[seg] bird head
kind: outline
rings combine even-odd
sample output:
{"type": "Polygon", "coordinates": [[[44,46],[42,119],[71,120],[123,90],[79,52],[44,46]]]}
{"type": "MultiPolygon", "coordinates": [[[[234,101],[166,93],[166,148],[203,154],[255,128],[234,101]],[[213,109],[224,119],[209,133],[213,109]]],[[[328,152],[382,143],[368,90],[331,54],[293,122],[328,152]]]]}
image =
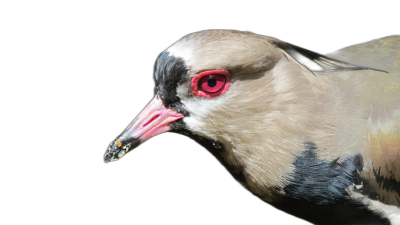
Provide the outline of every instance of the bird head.
{"type": "Polygon", "coordinates": [[[110,145],[105,155],[105,162],[116,160],[148,139],[158,134],[168,131],[178,131],[184,129],[216,141],[225,128],[236,126],[235,129],[240,129],[239,123],[234,121],[246,119],[243,114],[249,111],[249,117],[252,110],[248,104],[245,108],[242,103],[254,101],[254,98],[262,98],[254,92],[255,85],[266,72],[272,69],[281,56],[274,51],[272,45],[266,43],[265,40],[251,33],[230,31],[203,31],[186,36],[161,53],[156,61],[154,69],[155,91],[155,96],[139,115],[132,121],[122,134],[117,137],[110,145]]]}

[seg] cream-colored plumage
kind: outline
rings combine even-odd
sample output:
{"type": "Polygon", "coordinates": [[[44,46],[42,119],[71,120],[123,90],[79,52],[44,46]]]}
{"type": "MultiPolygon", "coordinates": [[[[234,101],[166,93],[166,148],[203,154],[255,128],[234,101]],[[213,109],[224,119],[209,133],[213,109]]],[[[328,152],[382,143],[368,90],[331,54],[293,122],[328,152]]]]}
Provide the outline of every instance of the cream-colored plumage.
{"type": "MultiPolygon", "coordinates": [[[[209,149],[228,169],[243,186],[262,199],[283,210],[316,223],[345,223],[346,217],[336,220],[340,215],[340,207],[344,207],[343,214],[349,213],[348,205],[354,206],[354,217],[348,220],[353,222],[365,217],[365,213],[372,212],[371,223],[388,224],[385,218],[393,224],[400,224],[400,196],[400,36],[389,37],[346,48],[325,56],[298,47],[273,38],[246,32],[219,30],[209,30],[187,35],[160,54],[155,66],[156,95],[160,97],[166,106],[184,114],[183,119],[170,124],[173,131],[188,135],[209,149]],[[223,95],[213,98],[194,96],[190,89],[192,78],[201,72],[210,70],[228,70],[231,74],[230,88],[223,95]],[[321,69],[315,70],[303,63],[298,57],[304,57],[321,69]],[[175,65],[184,68],[178,75],[171,72],[175,65]],[[323,216],[331,208],[333,215],[323,216]],[[219,147],[211,148],[207,142],[219,147]],[[313,210],[319,213],[313,218],[313,210]],[[182,121],[181,126],[173,125],[182,121]],[[293,203],[293,208],[287,205],[293,203]]],[[[121,136],[109,148],[105,158],[114,160],[122,142],[121,136]]]]}

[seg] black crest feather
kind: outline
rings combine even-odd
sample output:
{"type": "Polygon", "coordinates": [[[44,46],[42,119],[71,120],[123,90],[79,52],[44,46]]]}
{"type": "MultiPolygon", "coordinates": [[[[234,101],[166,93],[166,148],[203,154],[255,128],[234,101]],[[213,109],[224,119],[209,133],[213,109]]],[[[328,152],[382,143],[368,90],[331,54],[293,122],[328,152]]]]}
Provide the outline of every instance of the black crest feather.
{"type": "Polygon", "coordinates": [[[373,68],[365,66],[362,66],[347,62],[336,59],[323,55],[314,52],[282,41],[272,41],[272,44],[283,50],[295,59],[297,62],[306,67],[311,71],[330,72],[344,71],[359,70],[373,70],[381,72],[388,73],[387,71],[373,68]],[[326,70],[320,65],[323,64],[333,67],[333,69],[326,70]]]}

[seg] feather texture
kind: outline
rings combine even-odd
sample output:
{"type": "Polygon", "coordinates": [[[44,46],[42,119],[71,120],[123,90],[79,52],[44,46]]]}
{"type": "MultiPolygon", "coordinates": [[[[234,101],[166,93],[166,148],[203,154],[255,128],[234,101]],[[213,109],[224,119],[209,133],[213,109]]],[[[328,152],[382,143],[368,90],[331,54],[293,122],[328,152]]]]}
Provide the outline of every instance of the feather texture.
{"type": "Polygon", "coordinates": [[[244,187],[263,200],[280,209],[318,224],[400,224],[400,36],[392,36],[345,48],[325,56],[273,38],[246,32],[226,30],[209,30],[187,35],[160,54],[155,67],[155,94],[160,97],[165,106],[183,114],[184,118],[170,124],[170,130],[189,136],[208,149],[231,173],[244,187]],[[214,99],[194,95],[191,90],[191,79],[202,71],[225,70],[231,73],[229,90],[214,99]]]}

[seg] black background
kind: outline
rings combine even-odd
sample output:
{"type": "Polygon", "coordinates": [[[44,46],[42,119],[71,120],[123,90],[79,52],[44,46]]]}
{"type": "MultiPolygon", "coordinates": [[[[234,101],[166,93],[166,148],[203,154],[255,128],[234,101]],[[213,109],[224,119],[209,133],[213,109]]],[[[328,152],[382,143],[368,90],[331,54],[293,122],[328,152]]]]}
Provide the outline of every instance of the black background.
{"type": "MultiPolygon", "coordinates": [[[[208,153],[186,138],[168,133],[155,137],[116,163],[103,164],[103,155],[109,143],[125,128],[153,97],[153,67],[158,55],[180,38],[189,33],[209,29],[233,29],[271,36],[313,51],[324,54],[347,46],[398,33],[392,29],[395,22],[389,22],[389,27],[383,26],[381,20],[371,18],[367,12],[354,15],[349,12],[332,11],[291,13],[281,8],[273,8],[252,14],[251,9],[228,10],[220,8],[198,10],[194,8],[172,10],[151,2],[157,6],[145,9],[139,6],[96,5],[71,7],[71,10],[56,10],[41,19],[36,30],[47,55],[45,74],[50,74],[52,84],[42,96],[51,100],[46,103],[51,109],[42,113],[51,126],[47,130],[55,144],[46,146],[45,161],[36,166],[41,172],[26,171],[30,175],[29,195],[33,195],[32,209],[38,201],[47,205],[37,216],[44,219],[48,214],[55,215],[58,221],[111,221],[116,224],[127,222],[142,224],[153,222],[188,224],[196,222],[251,223],[275,224],[275,219],[281,224],[305,224],[270,207],[253,197],[240,187],[208,153]]],[[[45,138],[40,141],[51,141],[45,138]]]]}

